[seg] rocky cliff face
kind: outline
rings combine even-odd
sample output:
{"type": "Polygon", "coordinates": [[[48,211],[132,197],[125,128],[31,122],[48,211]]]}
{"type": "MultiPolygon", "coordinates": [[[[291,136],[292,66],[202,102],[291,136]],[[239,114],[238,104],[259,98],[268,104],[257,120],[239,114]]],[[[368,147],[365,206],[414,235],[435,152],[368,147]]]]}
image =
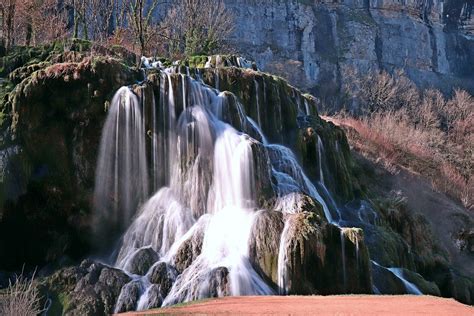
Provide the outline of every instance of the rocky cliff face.
{"type": "Polygon", "coordinates": [[[444,2],[437,0],[414,0],[402,1],[378,0],[364,1],[352,0],[332,1],[291,0],[287,1],[273,0],[228,0],[226,6],[235,12],[236,27],[232,41],[236,48],[256,61],[263,70],[281,75],[297,86],[311,92],[329,102],[339,90],[345,79],[344,74],[345,69],[352,67],[362,73],[372,70],[383,69],[389,71],[402,67],[413,81],[423,87],[435,87],[449,93],[453,86],[459,86],[474,92],[474,45],[472,7],[472,0],[449,0],[444,2]]]}

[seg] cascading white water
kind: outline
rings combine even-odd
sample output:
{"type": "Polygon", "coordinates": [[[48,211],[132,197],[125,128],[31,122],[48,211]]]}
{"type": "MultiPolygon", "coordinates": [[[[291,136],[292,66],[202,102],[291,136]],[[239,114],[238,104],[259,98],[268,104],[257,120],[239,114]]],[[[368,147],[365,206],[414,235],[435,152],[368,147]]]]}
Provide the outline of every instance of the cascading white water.
{"type": "Polygon", "coordinates": [[[347,278],[346,265],[345,246],[345,238],[344,229],[341,229],[340,232],[341,251],[342,268],[343,280],[344,290],[347,286],[347,278]]]}
{"type": "MultiPolygon", "coordinates": [[[[403,283],[408,294],[419,295],[423,295],[423,294],[418,287],[414,284],[405,279],[404,275],[403,274],[403,269],[394,267],[388,268],[381,265],[375,261],[371,260],[372,263],[380,268],[384,269],[389,271],[395,276],[403,283]]],[[[373,285],[373,286],[380,294],[380,291],[373,285]]],[[[376,291],[373,292],[377,293],[376,291]]]]}
{"type": "Polygon", "coordinates": [[[319,173],[320,181],[322,185],[325,185],[324,180],[323,164],[322,162],[323,156],[324,158],[323,153],[324,149],[322,141],[319,135],[317,137],[318,141],[317,143],[318,157],[319,169],[319,173]]]}
{"type": "Polygon", "coordinates": [[[273,144],[266,146],[270,151],[270,156],[272,160],[273,167],[277,172],[273,175],[283,183],[278,188],[283,195],[285,189],[289,186],[291,187],[295,185],[303,192],[307,194],[319,202],[323,208],[326,218],[329,222],[333,223],[333,218],[326,202],[321,196],[316,188],[303,171],[296,158],[289,148],[280,145],[273,144]]]}
{"type": "Polygon", "coordinates": [[[288,262],[287,249],[289,225],[289,221],[287,220],[281,235],[280,240],[278,258],[278,282],[279,294],[284,295],[288,294],[288,268],[287,270],[288,262]]]}
{"type": "MultiPolygon", "coordinates": [[[[218,268],[228,272],[229,294],[219,288],[216,295],[254,295],[273,294],[273,290],[254,269],[249,260],[249,242],[258,209],[256,190],[256,175],[260,172],[255,163],[259,158],[255,149],[257,145],[267,152],[271,163],[267,171],[273,175],[276,196],[274,210],[290,214],[293,208],[301,202],[297,192],[307,194],[320,203],[329,222],[333,222],[331,211],[316,187],[305,174],[291,150],[281,145],[269,144],[258,123],[247,117],[241,104],[226,93],[222,93],[186,75],[173,73],[171,68],[161,72],[159,103],[152,102],[151,130],[145,133],[140,104],[131,90],[125,87],[117,91],[107,122],[105,127],[103,137],[105,153],[100,156],[98,178],[103,183],[112,173],[118,182],[125,175],[129,181],[142,184],[126,188],[127,192],[113,191],[115,195],[140,197],[124,219],[124,224],[129,224],[133,214],[135,218],[124,235],[115,266],[129,272],[137,254],[142,250],[151,248],[156,252],[160,262],[173,266],[177,264],[179,253],[186,242],[202,231],[202,248],[197,256],[176,279],[167,296],[162,298],[164,306],[207,297],[213,293],[211,276],[218,268]],[[134,210],[147,194],[147,175],[145,145],[145,137],[151,137],[151,168],[155,193],[134,214],[134,210]],[[118,129],[119,113],[115,113],[122,107],[133,114],[125,121],[134,120],[133,128],[118,129]],[[113,164],[113,160],[131,160],[133,168],[122,170],[122,163],[113,164]],[[238,131],[230,124],[237,119],[242,131],[238,131]],[[112,149],[108,148],[111,139],[119,140],[112,149]],[[182,104],[182,112],[178,114],[176,104],[182,104]],[[231,109],[236,117],[227,116],[231,109]],[[177,85],[176,94],[172,84],[181,82],[177,85]],[[121,133],[127,133],[129,140],[121,133]]],[[[278,291],[282,294],[288,294],[288,261],[287,246],[290,241],[288,220],[280,237],[278,260],[278,291]]],[[[137,308],[146,310],[152,286],[147,275],[139,277],[133,274],[133,282],[140,282],[141,296],[137,308]]],[[[257,97],[257,119],[260,123],[259,83],[255,82],[257,97]]],[[[108,196],[98,184],[98,196],[108,196]]],[[[310,112],[305,102],[305,112],[310,112]]]]}
{"type": "Polygon", "coordinates": [[[405,279],[403,275],[403,270],[399,268],[388,268],[388,270],[392,272],[392,273],[402,281],[405,286],[406,289],[409,294],[418,295],[422,295],[423,293],[419,290],[417,286],[405,279]]]}
{"type": "Polygon", "coordinates": [[[103,130],[96,172],[96,182],[94,194],[94,206],[97,213],[96,224],[107,223],[124,227],[128,226],[139,203],[144,201],[148,194],[148,178],[145,145],[145,133],[141,105],[136,95],[127,87],[122,87],[113,98],[103,130]]]}

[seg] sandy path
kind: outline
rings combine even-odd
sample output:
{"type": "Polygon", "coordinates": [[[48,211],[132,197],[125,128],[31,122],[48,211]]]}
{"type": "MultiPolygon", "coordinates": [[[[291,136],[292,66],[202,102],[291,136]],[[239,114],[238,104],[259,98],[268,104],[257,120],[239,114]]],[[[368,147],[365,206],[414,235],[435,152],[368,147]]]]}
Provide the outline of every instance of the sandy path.
{"type": "Polygon", "coordinates": [[[460,303],[452,299],[441,298],[429,296],[379,296],[357,295],[348,295],[346,296],[268,296],[252,297],[228,297],[220,299],[214,299],[182,306],[162,309],[140,313],[130,313],[122,315],[146,315],[173,314],[184,315],[189,314],[212,315],[222,314],[255,315],[269,314],[276,315],[401,315],[453,315],[457,316],[474,315],[474,308],[460,303]]]}

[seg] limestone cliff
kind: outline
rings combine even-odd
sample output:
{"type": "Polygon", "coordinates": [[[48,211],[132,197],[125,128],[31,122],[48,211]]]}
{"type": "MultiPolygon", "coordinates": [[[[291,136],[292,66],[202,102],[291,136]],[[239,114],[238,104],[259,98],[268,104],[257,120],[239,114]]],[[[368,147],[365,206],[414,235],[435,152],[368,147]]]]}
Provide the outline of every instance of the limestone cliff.
{"type": "Polygon", "coordinates": [[[291,83],[324,99],[329,100],[338,92],[344,80],[344,69],[351,66],[363,73],[373,69],[383,69],[389,71],[402,67],[412,80],[422,87],[435,87],[449,93],[453,86],[459,86],[474,92],[474,44],[472,8],[472,0],[410,0],[406,1],[376,0],[365,1],[351,0],[334,1],[302,0],[229,0],[225,3],[235,14],[236,27],[231,43],[241,52],[251,59],[256,60],[260,68],[266,71],[278,74],[288,79],[291,83]]]}

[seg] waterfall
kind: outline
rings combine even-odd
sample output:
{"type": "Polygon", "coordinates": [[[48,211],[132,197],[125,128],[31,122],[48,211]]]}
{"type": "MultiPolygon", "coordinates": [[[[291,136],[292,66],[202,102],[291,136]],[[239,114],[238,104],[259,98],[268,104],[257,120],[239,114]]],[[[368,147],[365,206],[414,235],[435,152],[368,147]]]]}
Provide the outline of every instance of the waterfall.
{"type": "Polygon", "coordinates": [[[346,289],[347,285],[347,279],[346,264],[345,245],[345,238],[344,229],[341,229],[340,232],[341,249],[341,253],[342,267],[343,281],[344,289],[346,289]]]}
{"type": "Polygon", "coordinates": [[[294,184],[299,189],[319,202],[323,208],[326,218],[329,222],[333,223],[333,218],[326,202],[322,197],[314,185],[305,174],[292,151],[288,148],[281,145],[271,144],[266,147],[270,150],[269,154],[274,168],[277,172],[273,175],[283,183],[278,186],[281,195],[288,192],[283,191],[290,185],[294,184]]]}
{"type": "MultiPolygon", "coordinates": [[[[141,100],[127,87],[121,88],[114,97],[104,129],[97,173],[96,192],[97,208],[101,217],[119,218],[123,227],[129,227],[122,237],[115,264],[133,277],[133,282],[139,282],[140,298],[137,303],[137,309],[146,309],[153,294],[149,274],[158,263],[173,267],[180,265],[182,269],[163,300],[163,306],[218,295],[274,295],[274,291],[254,268],[249,258],[249,245],[256,214],[260,211],[259,192],[263,177],[268,176],[268,182],[275,202],[274,211],[285,213],[297,212],[292,209],[301,202],[301,193],[310,196],[320,204],[328,221],[334,223],[330,208],[327,203],[329,193],[314,185],[304,172],[293,152],[285,146],[269,143],[261,129],[259,85],[255,80],[257,112],[257,123],[248,116],[235,96],[208,86],[186,74],[176,73],[170,68],[160,72],[159,99],[141,100]],[[137,256],[145,252],[154,252],[152,265],[146,275],[139,276],[132,270],[135,263],[144,261],[137,256]],[[142,105],[151,106],[150,117],[142,116],[142,105]],[[148,171],[153,185],[152,196],[148,195],[148,171]],[[199,251],[192,250],[189,242],[199,242],[199,251]],[[147,137],[151,139],[149,148],[152,152],[147,155],[145,145],[147,137]],[[182,257],[193,257],[190,263],[182,264],[182,257]],[[152,161],[147,170],[147,156],[152,161]],[[151,130],[145,131],[145,124],[151,130]],[[109,208],[113,201],[115,208],[109,208]]],[[[289,224],[286,220],[279,242],[277,287],[280,294],[287,294],[290,288],[288,271],[289,257],[287,246],[291,241],[289,224]]],[[[322,141],[318,146],[321,182],[324,183],[322,171],[322,141]]],[[[345,255],[343,250],[342,255],[345,282],[345,255]]],[[[341,231],[341,242],[344,249],[344,237],[341,231]]],[[[308,103],[304,109],[309,113],[308,103]]],[[[216,73],[216,88],[219,85],[216,73]]]]}
{"type": "Polygon", "coordinates": [[[318,142],[317,143],[318,159],[319,169],[319,173],[320,181],[322,185],[325,185],[324,181],[324,177],[322,160],[324,156],[323,153],[324,149],[322,141],[319,135],[317,135],[318,142]]]}
{"type": "MultiPolygon", "coordinates": [[[[381,265],[375,261],[371,260],[372,263],[380,268],[384,269],[391,272],[391,273],[403,283],[408,294],[419,295],[423,295],[423,294],[416,285],[410,282],[404,278],[403,273],[403,269],[394,267],[388,268],[381,265]]],[[[374,293],[380,293],[380,291],[378,290],[375,285],[372,286],[378,291],[374,293]]]]}
{"type": "Polygon", "coordinates": [[[113,98],[102,134],[96,171],[96,178],[94,196],[94,207],[96,211],[96,225],[108,223],[124,228],[128,226],[138,205],[148,196],[148,185],[147,166],[145,146],[145,132],[141,105],[136,95],[127,87],[122,87],[113,98]]]}
{"type": "Polygon", "coordinates": [[[406,289],[409,294],[418,295],[422,295],[423,293],[419,290],[417,286],[410,282],[405,279],[403,275],[403,270],[399,268],[389,268],[387,269],[391,272],[402,281],[406,289]]]}
{"type": "Polygon", "coordinates": [[[283,295],[288,294],[288,275],[287,264],[288,266],[287,245],[288,233],[290,225],[288,220],[286,220],[284,228],[280,240],[278,258],[278,282],[279,294],[283,295]]]}

